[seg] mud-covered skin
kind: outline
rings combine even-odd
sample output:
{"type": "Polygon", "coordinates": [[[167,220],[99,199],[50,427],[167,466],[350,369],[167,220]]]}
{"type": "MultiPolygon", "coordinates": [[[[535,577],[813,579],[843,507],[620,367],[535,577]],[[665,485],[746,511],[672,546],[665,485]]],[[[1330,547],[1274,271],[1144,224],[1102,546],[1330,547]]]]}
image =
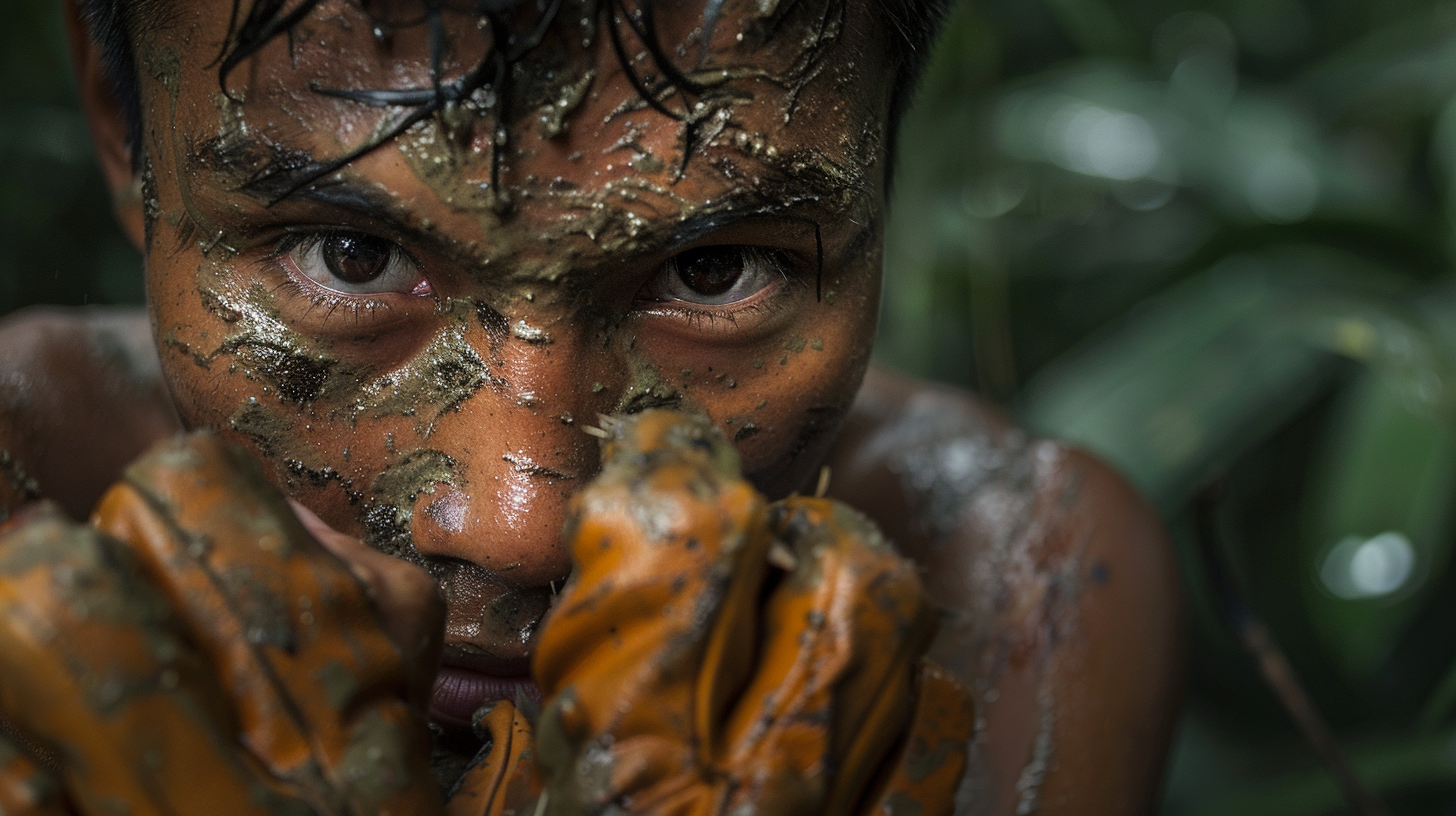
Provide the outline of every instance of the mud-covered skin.
{"type": "Polygon", "coordinates": [[[537,728],[539,760],[546,772],[547,813],[566,815],[618,811],[646,814],[876,814],[893,801],[896,812],[950,815],[976,719],[966,691],[919,660],[935,631],[935,612],[927,603],[913,564],[897,555],[866,518],[828,499],[793,497],[771,505],[739,476],[737,457],[723,433],[705,421],[664,410],[609,422],[602,475],[576,497],[567,535],[576,569],[545,624],[532,669],[549,701],[537,728]]]}
{"type": "MultiPolygon", "coordinates": [[[[675,121],[644,105],[599,29],[584,48],[580,15],[567,14],[522,75],[549,67],[554,78],[539,89],[518,85],[499,191],[489,186],[496,121],[466,106],[423,123],[330,178],[269,206],[292,168],[341,155],[365,142],[394,113],[321,95],[313,87],[377,88],[427,85],[422,33],[379,41],[353,2],[325,2],[293,38],[280,38],[229,78],[229,98],[218,93],[214,60],[224,38],[229,2],[180,0],[162,28],[138,38],[147,131],[149,305],[166,379],[185,426],[219,428],[269,461],[277,482],[336,528],[432,569],[451,600],[449,659],[493,675],[524,676],[534,628],[569,565],[558,535],[566,501],[597,468],[597,443],[579,427],[600,414],[676,405],[706,412],[734,437],[753,482],[772,496],[784,495],[813,474],[866,366],[878,297],[885,121],[891,79],[872,13],[862,6],[722,3],[708,47],[702,45],[703,6],[664,4],[657,20],[662,41],[687,43],[677,58],[707,89],[695,99],[663,98],[692,121],[675,121]],[[290,231],[343,227],[394,240],[418,260],[433,292],[337,298],[288,270],[275,249],[290,231]],[[782,253],[785,274],[740,309],[693,309],[641,295],[675,253],[708,245],[749,245],[782,253]]],[[[466,37],[445,67],[449,75],[479,52],[466,37]]],[[[646,53],[628,31],[631,54],[646,53]]]]}
{"type": "Polygon", "coordinates": [[[996,411],[952,389],[927,386],[873,368],[833,456],[830,494],[870,514],[905,553],[924,566],[927,592],[948,613],[930,657],[975,687],[982,723],[962,797],[965,814],[1109,814],[1151,813],[1181,691],[1181,618],[1175,566],[1154,513],[1118,475],[1082,452],[1029,436],[996,411]]]}
{"type": "MultiPolygon", "coordinates": [[[[1124,814],[1150,806],[1175,707],[1179,624],[1172,566],[1152,512],[1106,467],[1075,451],[1033,439],[966,393],[914,383],[872,368],[833,454],[830,493],[869,513],[888,536],[926,566],[927,590],[956,614],[943,622],[934,655],[977,691],[983,721],[968,799],[978,807],[965,813],[1012,814],[1024,803],[1037,803],[1043,814],[1124,814]],[[928,512],[962,502],[959,512],[928,512]]],[[[110,435],[99,441],[94,461],[80,456],[52,464],[61,480],[70,466],[75,484],[103,484],[121,474],[93,472],[95,464],[135,456],[148,441],[110,435]]],[[[118,375],[105,369],[43,368],[46,357],[30,361],[28,381],[64,387],[72,377],[93,385],[118,375]]],[[[20,316],[9,320],[9,336],[55,333],[57,315],[31,322],[20,316]]],[[[71,314],[60,323],[65,337],[88,337],[87,318],[71,314]]],[[[515,595],[511,617],[545,614],[545,604],[532,612],[532,596],[515,595]]],[[[10,392],[11,404],[51,404],[49,392],[10,392]]],[[[499,604],[499,583],[484,581],[477,590],[499,604]]],[[[86,414],[99,419],[117,403],[91,403],[86,414]]],[[[506,638],[516,627],[506,626],[483,636],[506,638]]],[[[144,316],[132,314],[131,325],[144,330],[144,316]]],[[[165,428],[162,404],[155,422],[165,428]]],[[[100,490],[80,502],[89,507],[100,490]]],[[[125,368],[146,368],[144,359],[125,368]]]]}
{"type": "MultiPolygon", "coordinates": [[[[446,116],[353,164],[344,173],[269,209],[275,185],[248,185],[258,173],[336,156],[368,139],[382,113],[313,92],[309,86],[414,87],[426,76],[420,40],[375,43],[369,28],[323,10],[289,44],[281,38],[230,77],[231,100],[217,93],[214,60],[229,2],[171,0],[170,27],[138,37],[148,133],[140,196],[95,49],[79,48],[80,86],[124,226],[148,252],[148,291],[163,368],[183,421],[227,431],[269,463],[273,479],[340,528],[431,566],[446,580],[451,665],[506,678],[525,676],[535,631],[569,562],[558,535],[568,499],[596,467],[596,441],[579,430],[600,412],[674,404],[706,411],[734,441],[756,485],[774,498],[810,485],[852,400],[868,360],[878,288],[887,90],[891,79],[863,3],[836,17],[831,3],[708,3],[722,11],[706,64],[725,72],[690,143],[683,124],[646,108],[600,38],[537,96],[543,107],[517,106],[502,171],[511,206],[461,195],[457,186],[486,178],[490,122],[446,116]],[[430,297],[384,296],[339,300],[285,272],[274,251],[288,230],[345,227],[397,241],[419,259],[433,288],[430,297]],[[791,260],[789,283],[745,309],[703,316],[637,298],[675,251],[723,243],[773,247],[791,260]],[[426,171],[435,158],[467,170],[443,176],[426,171]],[[765,26],[763,14],[788,14],[779,26],[765,26]]],[[[906,438],[859,428],[837,449],[833,482],[935,570],[942,599],[957,603],[987,587],[995,609],[1026,610],[942,629],[940,653],[990,701],[982,758],[994,813],[1039,801],[1043,812],[1124,813],[1150,798],[1168,715],[1162,701],[1170,694],[1171,580],[1150,513],[1107,471],[1074,454],[1053,457],[1010,494],[1039,501],[1005,501],[961,526],[954,501],[894,502],[924,480],[882,454],[860,458],[866,439],[906,438]],[[1048,575],[1082,575],[1062,553],[1105,552],[1105,583],[1047,580],[1048,575]],[[930,507],[953,532],[929,549],[919,515],[930,507]],[[1109,730],[1124,722],[1148,724],[1141,753],[1109,730]],[[1045,500],[1078,474],[1077,502],[1045,500]],[[1075,622],[1074,634],[1040,625],[1050,619],[1075,622]],[[980,659],[1005,652],[1027,661],[980,659]]],[[[683,44],[680,66],[696,69],[701,5],[660,3],[663,41],[683,44]]],[[[948,415],[985,413],[964,394],[952,400],[948,415]]],[[[64,482],[29,469],[43,494],[64,482]]],[[[957,484],[967,479],[953,461],[939,463],[957,484]]],[[[887,396],[873,380],[865,393],[871,401],[887,396]]],[[[984,438],[972,421],[965,439],[984,438]]]]}

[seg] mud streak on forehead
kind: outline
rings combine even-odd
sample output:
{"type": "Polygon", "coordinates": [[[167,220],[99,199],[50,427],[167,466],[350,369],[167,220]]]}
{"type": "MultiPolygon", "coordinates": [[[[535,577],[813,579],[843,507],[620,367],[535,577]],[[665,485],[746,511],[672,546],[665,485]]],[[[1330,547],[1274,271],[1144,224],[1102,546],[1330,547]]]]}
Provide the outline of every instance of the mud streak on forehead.
{"type": "Polygon", "coordinates": [[[543,123],[555,116],[554,136],[564,132],[562,104],[575,109],[596,74],[591,62],[604,58],[602,41],[609,42],[622,75],[637,92],[639,107],[649,107],[680,126],[679,178],[706,135],[722,134],[724,113],[746,100],[721,93],[732,78],[754,77],[781,90],[780,113],[786,125],[793,117],[803,90],[823,73],[826,55],[845,30],[844,0],[812,4],[766,0],[736,3],[726,10],[721,0],[711,0],[676,24],[675,48],[664,47],[655,3],[620,0],[545,0],[530,10],[524,2],[478,2],[474,13],[456,12],[460,25],[447,25],[447,8],[420,1],[418,14],[395,15],[398,25],[386,22],[369,3],[356,0],[303,0],[290,6],[282,0],[234,0],[218,70],[224,89],[232,72],[286,34],[289,62],[299,65],[299,49],[314,45],[335,54],[391,51],[395,34],[422,28],[427,32],[424,51],[399,64],[412,62],[428,74],[399,86],[399,81],[334,83],[310,80],[311,92],[387,113],[367,139],[326,160],[289,169],[296,182],[275,194],[275,201],[430,122],[446,137],[437,141],[458,161],[463,155],[485,156],[489,182],[470,186],[466,195],[501,215],[517,204],[513,188],[501,181],[518,119],[537,112],[543,123]],[[718,58],[792,42],[787,54],[775,52],[737,66],[715,64],[718,58]],[[736,16],[739,30],[714,40],[720,23],[736,16]],[[471,31],[484,38],[480,47],[464,47],[471,31]],[[314,33],[324,28],[338,29],[325,37],[314,33]]]}
{"type": "MultiPolygon", "coordinates": [[[[349,167],[298,190],[283,203],[284,209],[307,203],[371,221],[467,269],[509,251],[515,242],[497,239],[505,232],[531,231],[535,236],[565,238],[575,235],[589,239],[600,250],[640,254],[671,251],[729,225],[764,218],[800,220],[807,230],[824,218],[841,219],[862,205],[870,192],[865,173],[845,168],[816,148],[804,148],[791,153],[749,157],[758,172],[751,175],[738,169],[744,183],[727,185],[717,196],[695,201],[684,198],[671,188],[631,177],[590,188],[559,189],[555,182],[519,185],[523,200],[544,202],[552,224],[516,224],[476,210],[482,230],[475,240],[464,240],[404,204],[386,186],[349,167]],[[592,230],[587,215],[612,199],[612,208],[636,210],[636,231],[630,240],[608,245],[592,230]],[[632,206],[639,200],[650,197],[651,207],[632,206]]],[[[253,204],[269,208],[278,184],[290,185],[292,174],[305,172],[319,161],[309,151],[278,143],[249,130],[206,140],[190,148],[183,177],[189,186],[207,186],[249,199],[253,204]]],[[[544,209],[531,207],[532,221],[539,223],[544,209]]]]}
{"type": "MultiPolygon", "coordinates": [[[[692,111],[694,138],[688,138],[688,124],[648,109],[643,98],[629,91],[621,106],[598,125],[598,132],[621,115],[630,117],[626,130],[682,130],[679,146],[660,158],[630,139],[611,147],[634,150],[647,166],[695,164],[696,200],[679,196],[681,178],[645,171],[585,188],[531,177],[481,185],[480,158],[506,152],[505,163],[518,163],[554,140],[546,133],[536,142],[522,125],[512,143],[532,145],[528,151],[475,142],[456,146],[449,137],[458,125],[442,110],[394,140],[419,179],[453,210],[481,212],[482,232],[496,232],[498,188],[516,203],[522,198],[555,200],[554,224],[537,222],[531,226],[557,233],[556,239],[580,233],[604,249],[628,252],[670,247],[678,234],[692,231],[670,226],[702,212],[780,213],[814,204],[831,218],[848,215],[878,187],[871,169],[883,162],[883,132],[874,123],[878,103],[836,94],[870,79],[848,59],[831,71],[823,71],[828,45],[841,39],[843,3],[832,0],[788,26],[783,18],[796,3],[745,3],[740,26],[754,34],[743,47],[752,50],[773,40],[787,45],[774,59],[793,62],[774,77],[757,70],[730,80],[726,69],[722,81],[706,83],[692,111]],[[806,128],[790,128],[791,114],[809,80],[825,88],[816,106],[828,111],[828,121],[806,128]],[[584,215],[593,208],[599,212],[597,225],[584,215]],[[484,201],[477,201],[481,186],[491,187],[484,201]],[[654,223],[643,230],[644,208],[654,223]],[[746,124],[738,114],[753,110],[746,124]],[[793,37],[801,28],[813,36],[793,37]]],[[[221,128],[216,139],[180,149],[183,166],[224,172],[213,189],[245,192],[256,201],[270,205],[357,145],[330,145],[319,155],[277,144],[287,137],[265,116],[250,124],[245,109],[267,101],[261,96],[246,104],[220,104],[221,128]],[[257,129],[265,120],[270,131],[263,137],[257,129]]],[[[384,188],[352,183],[346,168],[314,184],[309,197],[316,203],[356,205],[345,209],[388,213],[391,203],[384,188]]],[[[328,130],[320,116],[354,118],[339,107],[302,112],[286,97],[274,103],[284,122],[300,115],[328,130]]],[[[320,43],[288,43],[294,70],[309,72],[320,43]]],[[[376,120],[375,133],[396,115],[370,106],[340,103],[376,120]]],[[[592,45],[582,42],[587,63],[559,72],[558,80],[570,83],[577,67],[591,75],[592,45]]],[[[709,2],[715,24],[730,10],[709,2]]],[[[317,16],[333,6],[352,7],[346,0],[321,3],[317,16]]],[[[317,65],[336,64],[337,55],[317,65]]],[[[338,21],[313,21],[326,27],[338,21]]],[[[599,47],[595,59],[608,57],[599,47]]]]}

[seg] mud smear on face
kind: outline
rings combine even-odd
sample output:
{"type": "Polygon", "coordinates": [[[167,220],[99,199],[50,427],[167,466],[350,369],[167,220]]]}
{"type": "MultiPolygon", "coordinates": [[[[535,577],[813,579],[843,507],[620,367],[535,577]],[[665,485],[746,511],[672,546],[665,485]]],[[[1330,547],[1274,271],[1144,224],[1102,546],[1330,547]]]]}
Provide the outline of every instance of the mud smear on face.
{"type": "MultiPolygon", "coordinates": [[[[462,166],[450,153],[438,123],[426,121],[399,139],[399,148],[420,179],[444,201],[475,216],[492,240],[478,264],[485,281],[495,286],[559,285],[570,291],[581,291],[592,284],[599,258],[610,256],[621,258],[665,252],[684,240],[683,225],[711,221],[713,216],[789,216],[806,203],[835,216],[853,217],[871,194],[870,166],[847,166],[812,148],[774,149],[763,134],[749,134],[725,125],[724,134],[697,147],[713,171],[735,184],[725,195],[697,201],[679,195],[670,184],[648,175],[630,175],[585,189],[563,179],[521,181],[511,188],[516,200],[536,200],[550,205],[551,218],[523,225],[501,217],[479,198],[480,183],[464,173],[440,170],[462,166]]],[[[644,150],[633,161],[637,164],[658,159],[644,150]]],[[[865,152],[874,153],[879,143],[876,136],[865,152]]]]}
{"type": "Polygon", "coordinates": [[[540,133],[543,138],[550,139],[564,135],[568,128],[568,118],[582,103],[586,98],[587,92],[596,78],[596,70],[588,69],[573,81],[561,85],[557,97],[539,110],[540,133]]]}
{"type": "Polygon", "coordinates": [[[198,269],[198,292],[203,306],[231,329],[214,349],[203,351],[173,340],[200,367],[209,368],[226,359],[229,371],[262,383],[263,397],[250,397],[229,419],[234,430],[252,439],[262,453],[276,462],[290,486],[300,476],[316,487],[337,479],[353,504],[362,505],[361,515],[374,544],[398,556],[406,547],[408,522],[414,498],[438,482],[459,485],[458,470],[445,454],[424,450],[405,453],[364,492],[340,476],[335,464],[322,460],[316,448],[301,439],[298,425],[322,418],[355,426],[361,418],[407,417],[413,419],[417,436],[427,439],[440,416],[457,408],[491,380],[487,366],[465,337],[478,310],[472,301],[454,301],[441,306],[442,328],[402,365],[375,376],[363,367],[346,365],[318,339],[307,338],[283,321],[271,291],[259,283],[238,287],[231,253],[217,249],[198,269]]]}
{"type": "Polygon", "coordinates": [[[659,367],[635,348],[635,339],[628,339],[628,375],[625,386],[613,409],[614,414],[634,414],[653,408],[683,408],[687,400],[687,392],[668,381],[659,367]]]}
{"type": "Polygon", "coordinates": [[[412,356],[402,367],[362,384],[352,403],[350,421],[364,415],[375,419],[393,416],[414,418],[416,433],[427,439],[441,415],[456,410],[481,388],[496,381],[490,374],[486,363],[466,338],[466,333],[483,306],[467,300],[454,300],[441,307],[437,313],[446,319],[446,326],[420,351],[412,356]]]}
{"type": "MultiPolygon", "coordinates": [[[[874,129],[855,134],[855,149],[842,161],[814,148],[792,146],[777,129],[758,132],[739,120],[744,105],[775,105],[785,126],[806,113],[799,92],[824,73],[823,61],[842,24],[827,16],[806,29],[804,55],[778,75],[725,69],[679,126],[681,156],[656,155],[631,138],[617,144],[635,174],[586,189],[566,179],[517,178],[509,173],[512,156],[503,156],[509,192],[490,188],[489,161],[504,146],[485,106],[460,105],[414,127],[396,143],[414,173],[452,208],[475,215],[491,240],[480,252],[479,277],[490,284],[493,315],[539,290],[566,300],[597,282],[603,256],[612,260],[668,250],[684,241],[683,223],[718,214],[789,214],[807,202],[833,217],[848,216],[875,194],[872,175],[881,145],[874,129]],[[675,190],[682,168],[732,182],[728,194],[696,200],[675,190]],[[542,202],[550,216],[527,223],[501,208],[503,193],[507,203],[542,202]],[[755,97],[755,82],[766,82],[773,92],[755,97]]],[[[489,384],[499,384],[464,334],[472,318],[486,324],[484,303],[449,302],[441,307],[448,324],[403,365],[383,374],[346,365],[326,342],[289,331],[264,290],[238,290],[229,284],[227,242],[199,220],[198,232],[217,254],[198,278],[209,309],[234,328],[221,346],[193,357],[214,366],[223,355],[277,397],[239,406],[232,427],[250,436],[286,476],[321,484],[337,479],[357,506],[371,546],[427,567],[447,580],[459,568],[422,558],[413,548],[410,529],[418,501],[442,486],[464,488],[464,468],[444,451],[401,444],[387,468],[361,489],[338,475],[300,435],[299,425],[318,415],[351,421],[409,417],[420,442],[428,438],[437,419],[489,384]]],[[[543,138],[555,138],[578,124],[571,116],[595,88],[598,79],[583,57],[564,48],[531,82],[509,108],[518,121],[534,114],[543,138]]],[[[607,342],[624,351],[624,374],[611,410],[630,413],[658,406],[683,406],[687,388],[674,385],[631,341],[608,333],[607,342]]],[[[734,20],[754,28],[762,43],[801,42],[795,3],[759,3],[756,11],[734,20]]],[[[533,598],[516,598],[518,608],[492,603],[473,624],[493,637],[530,637],[533,598]]],[[[224,132],[233,120],[221,110],[224,132]]],[[[596,5],[569,2],[574,10],[596,5]]]]}
{"type": "Polygon", "coordinates": [[[414,548],[411,529],[415,504],[421,495],[434,493],[439,485],[458,487],[463,484],[459,462],[441,451],[421,448],[410,452],[375,477],[369,489],[367,504],[362,517],[367,534],[366,543],[384,552],[427,568],[439,577],[442,567],[432,560],[421,557],[414,548]]]}
{"type": "Polygon", "coordinates": [[[233,329],[213,351],[201,352],[190,348],[196,365],[207,369],[220,357],[230,357],[229,373],[241,373],[249,379],[265,382],[264,393],[276,393],[281,400],[301,405],[350,389],[358,376],[357,370],[340,364],[337,358],[308,341],[282,321],[271,291],[256,282],[239,292],[224,257],[213,263],[205,262],[199,270],[199,293],[204,307],[233,329]]]}
{"type": "MultiPolygon", "coordinates": [[[[455,570],[442,585],[450,612],[447,622],[447,634],[451,641],[508,644],[529,644],[551,604],[552,595],[547,587],[524,588],[504,582],[484,569],[469,565],[455,570]]],[[[459,645],[467,652],[479,650],[467,645],[459,645]]],[[[510,566],[498,571],[503,574],[510,573],[510,566]]]]}
{"type": "MultiPolygon", "coordinates": [[[[804,87],[825,74],[829,54],[844,29],[844,4],[835,2],[823,9],[806,11],[796,3],[770,3],[727,10],[740,27],[735,46],[704,48],[697,66],[680,67],[691,94],[658,76],[646,90],[659,110],[646,110],[603,155],[621,152],[634,172],[584,185],[565,178],[519,178],[510,172],[511,165],[533,147],[479,135],[497,134],[502,123],[489,121],[490,110],[464,105],[417,123],[395,141],[414,174],[450,207],[474,215],[491,241],[479,266],[493,282],[568,284],[597,258],[663,252],[682,240],[681,225],[718,214],[787,214],[806,202],[837,217],[848,215],[871,194],[882,141],[878,126],[846,136],[847,159],[841,161],[806,145],[779,146],[783,133],[752,131],[737,114],[741,107],[776,108],[785,129],[793,119],[804,87]],[[695,172],[732,182],[726,193],[701,200],[677,194],[675,188],[695,158],[702,163],[695,172]],[[656,156],[636,137],[668,116],[676,121],[680,156],[656,156]],[[512,223],[528,201],[539,201],[529,224],[512,223]],[[489,169],[498,160],[502,169],[499,184],[508,189],[492,190],[489,169]],[[785,64],[773,72],[757,67],[761,61],[785,64]],[[510,210],[499,207],[501,195],[513,202],[510,210]],[[777,48],[764,60],[762,52],[771,45],[777,48]]],[[[542,92],[552,116],[582,103],[597,77],[587,63],[593,43],[589,38],[579,48],[563,35],[541,49],[542,57],[518,65],[516,74],[542,89],[505,107],[510,111],[542,111],[542,92]]],[[[710,4],[712,9],[677,54],[723,28],[720,4],[710,4]]],[[[646,98],[631,96],[598,127],[649,105],[646,98]]],[[[655,64],[649,51],[640,48],[627,60],[634,66],[655,64]]],[[[543,142],[566,132],[554,125],[542,129],[543,142]]],[[[873,122],[878,111],[866,107],[864,121],[873,122]]],[[[581,7],[583,26],[594,12],[581,7]]]]}
{"type": "MultiPolygon", "coordinates": [[[[679,240],[678,225],[695,217],[726,212],[780,213],[806,201],[834,212],[850,212],[869,192],[868,174],[879,154],[879,136],[871,130],[860,135],[849,165],[837,162],[817,150],[775,148],[774,134],[750,133],[734,120],[737,106],[755,103],[753,94],[726,85],[750,72],[699,66],[693,77],[720,76],[718,84],[704,84],[691,121],[683,120],[685,165],[689,147],[735,183],[729,195],[696,202],[675,195],[670,180],[654,181],[650,171],[666,163],[628,138],[617,146],[634,152],[633,164],[647,172],[584,190],[562,179],[526,179],[512,187],[512,197],[550,199],[559,215],[552,223],[512,229],[500,212],[496,194],[479,180],[493,153],[503,148],[497,124],[485,120],[490,109],[540,114],[549,138],[560,134],[596,79],[587,61],[590,49],[570,45],[577,36],[587,45],[596,33],[589,3],[571,4],[561,19],[580,21],[581,31],[562,31],[528,63],[516,67],[516,98],[503,109],[480,100],[459,104],[416,126],[397,140],[399,149],[418,176],[452,207],[477,214],[494,240],[479,266],[501,290],[518,283],[561,284],[582,271],[582,254],[618,256],[660,250],[679,240]],[[675,215],[649,221],[638,213],[645,199],[675,215]],[[585,237],[591,246],[567,239],[585,237]],[[755,169],[746,171],[736,155],[755,169]]],[[[227,348],[287,401],[304,404],[327,398],[335,403],[362,375],[286,331],[255,294],[248,304],[204,286],[217,303],[213,311],[248,319],[227,348]]],[[[412,416],[426,436],[438,415],[457,406],[490,380],[482,359],[460,337],[458,323],[404,368],[355,388],[350,417],[412,416]]],[[[835,3],[807,23],[791,4],[770,3],[741,17],[743,49],[750,52],[799,32],[797,56],[777,77],[752,70],[753,78],[793,91],[774,95],[786,124],[792,119],[801,89],[822,73],[826,54],[843,29],[843,5],[835,3]]],[[[650,363],[633,359],[628,384],[616,410],[629,411],[681,402],[681,396],[650,363]]],[[[219,140],[247,135],[237,105],[221,100],[219,140]]]]}

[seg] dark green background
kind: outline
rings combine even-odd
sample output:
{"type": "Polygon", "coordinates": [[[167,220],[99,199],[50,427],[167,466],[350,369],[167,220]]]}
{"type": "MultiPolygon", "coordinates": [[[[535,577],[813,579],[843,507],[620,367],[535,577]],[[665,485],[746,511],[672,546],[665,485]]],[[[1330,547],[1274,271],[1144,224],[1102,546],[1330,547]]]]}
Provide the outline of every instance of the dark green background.
{"type": "MultiPolygon", "coordinates": [[[[1210,611],[1190,525],[1189,500],[1212,478],[1227,480],[1219,521],[1237,582],[1280,640],[1365,777],[1399,813],[1456,814],[1456,574],[1450,569],[1456,489],[1456,220],[1456,5],[1418,0],[1218,0],[981,0],[958,7],[904,131],[889,245],[881,360],[911,372],[978,388],[1043,433],[1079,441],[1109,459],[1150,496],[1168,521],[1185,568],[1193,631],[1191,689],[1163,804],[1167,814],[1309,814],[1342,812],[1338,793],[1210,611]],[[1323,575],[1341,575],[1351,548],[1396,540],[1413,561],[1396,588],[1367,598],[1342,598],[1323,575]]],[[[8,0],[0,48],[0,313],[34,304],[140,303],[140,261],[114,228],[63,62],[63,40],[53,0],[8,0]]]]}
{"type": "Polygon", "coordinates": [[[74,102],[74,86],[65,57],[65,44],[58,3],[50,0],[4,0],[4,25],[0,27],[0,313],[28,304],[139,303],[142,297],[140,260],[110,219],[109,200],[96,170],[86,126],[74,102]]]}

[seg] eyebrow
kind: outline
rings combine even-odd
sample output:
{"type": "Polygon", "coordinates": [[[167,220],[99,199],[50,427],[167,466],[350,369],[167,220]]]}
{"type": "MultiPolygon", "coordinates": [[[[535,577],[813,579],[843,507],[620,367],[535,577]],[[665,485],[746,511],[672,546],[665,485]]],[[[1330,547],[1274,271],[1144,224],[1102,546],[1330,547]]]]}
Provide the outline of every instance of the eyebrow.
{"type": "Polygon", "coordinates": [[[350,167],[341,168],[329,176],[299,185],[325,164],[306,150],[284,146],[252,134],[240,137],[209,139],[193,149],[190,161],[196,168],[232,179],[227,192],[246,196],[267,209],[293,202],[318,204],[367,219],[457,262],[470,262],[470,253],[464,243],[430,230],[424,229],[378,185],[359,178],[350,167]]]}
{"type": "MultiPolygon", "coordinates": [[[[422,226],[376,183],[364,180],[347,166],[326,177],[299,186],[299,181],[326,164],[305,150],[287,147],[250,135],[206,141],[193,150],[193,160],[203,169],[243,179],[231,192],[242,194],[269,208],[281,203],[301,202],[317,204],[368,219],[459,264],[469,265],[478,260],[468,244],[422,226]]],[[[650,238],[641,250],[630,253],[667,252],[692,244],[724,228],[759,219],[783,219],[806,225],[813,230],[818,265],[824,265],[822,224],[802,211],[824,208],[823,197],[844,190],[818,170],[800,174],[767,167],[774,177],[773,190],[761,190],[755,185],[738,186],[729,191],[716,208],[696,212],[679,219],[650,238]]],[[[849,185],[854,193],[864,193],[863,185],[849,185]]],[[[799,166],[815,167],[815,162],[806,162],[799,166]]]]}

